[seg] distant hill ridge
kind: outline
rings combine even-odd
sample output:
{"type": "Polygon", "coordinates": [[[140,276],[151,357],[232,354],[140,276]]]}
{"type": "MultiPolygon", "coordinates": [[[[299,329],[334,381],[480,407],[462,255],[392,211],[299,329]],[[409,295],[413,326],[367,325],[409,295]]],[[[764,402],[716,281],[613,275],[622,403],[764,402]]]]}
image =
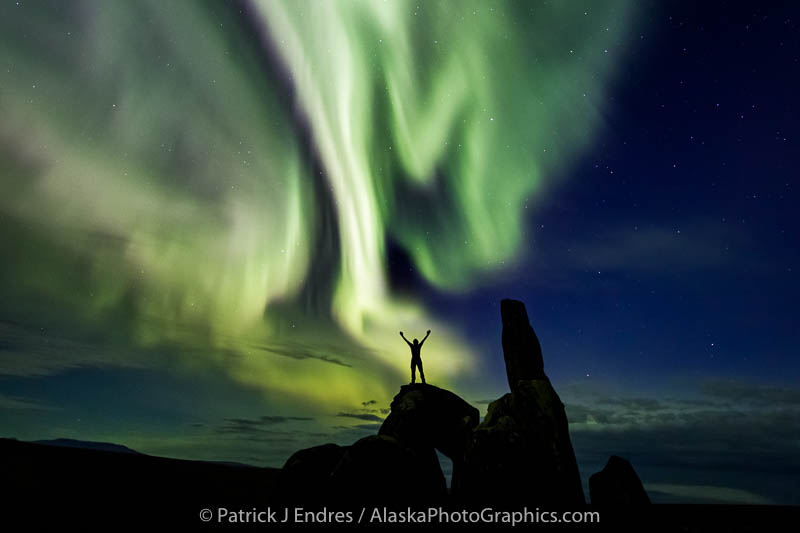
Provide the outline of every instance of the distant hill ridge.
{"type": "Polygon", "coordinates": [[[85,441],[67,438],[58,438],[56,439],[31,441],[37,444],[74,448],[88,449],[130,454],[143,455],[139,452],[122,445],[106,442],[85,441]]]}
{"type": "MultiPolygon", "coordinates": [[[[30,441],[35,444],[92,450],[106,451],[110,452],[140,455],[148,455],[122,445],[106,442],[86,441],[67,438],[59,438],[55,439],[30,441]]],[[[253,465],[235,461],[211,460],[200,460],[195,462],[247,468],[254,468],[253,465]]]]}

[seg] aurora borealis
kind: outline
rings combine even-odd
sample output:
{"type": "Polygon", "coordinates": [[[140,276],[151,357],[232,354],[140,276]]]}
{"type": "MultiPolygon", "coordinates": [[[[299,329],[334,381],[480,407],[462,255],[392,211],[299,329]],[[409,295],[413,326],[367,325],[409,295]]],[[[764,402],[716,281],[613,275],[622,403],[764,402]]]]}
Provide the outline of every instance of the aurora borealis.
{"type": "Polygon", "coordinates": [[[519,254],[524,209],[539,202],[547,186],[591,138],[598,120],[597,104],[631,16],[624,5],[609,4],[592,8],[577,4],[543,8],[540,16],[527,16],[531,8],[516,4],[369,2],[252,2],[234,6],[209,3],[50,4],[16,6],[3,20],[5,78],[3,92],[5,183],[3,211],[33,231],[47,249],[59,245],[70,259],[54,268],[48,257],[25,257],[25,271],[13,277],[36,293],[57,294],[89,324],[124,305],[132,343],[202,348],[202,357],[220,357],[212,352],[233,352],[223,366],[237,381],[329,402],[356,391],[356,398],[390,392],[406,361],[395,338],[398,327],[436,328],[439,356],[428,363],[438,375],[453,380],[466,371],[475,357],[411,296],[393,294],[387,283],[385,240],[398,242],[430,285],[451,291],[467,289],[479,273],[496,271],[519,254]],[[286,320],[270,312],[277,301],[307,339],[328,318],[353,344],[357,366],[343,353],[335,354],[344,364],[312,374],[295,359],[270,356],[268,347],[288,336],[286,320]],[[368,374],[386,376],[370,388],[368,374]],[[322,375],[337,385],[318,388],[322,375]],[[40,275],[42,267],[53,272],[45,282],[40,275]],[[312,306],[300,297],[314,291],[312,306]]]}
{"type": "MultiPolygon", "coordinates": [[[[797,254],[785,234],[797,229],[783,203],[750,209],[760,199],[789,203],[791,174],[783,150],[760,162],[735,158],[772,153],[758,143],[793,137],[799,118],[788,96],[759,80],[777,77],[741,71],[732,52],[683,71],[658,55],[662,49],[687,58],[706,35],[734,40],[706,11],[627,1],[426,1],[370,0],[57,2],[12,0],[0,4],[0,384],[1,433],[26,438],[70,437],[119,442],[150,453],[277,465],[299,446],[343,439],[380,422],[383,409],[408,376],[408,349],[396,332],[420,337],[433,330],[423,352],[426,377],[476,402],[505,392],[496,303],[506,295],[526,300],[545,353],[545,367],[567,403],[571,420],[585,429],[576,443],[601,441],[596,424],[650,421],[646,406],[613,398],[653,394],[667,412],[681,418],[692,401],[735,397],[741,390],[712,380],[760,378],[754,389],[789,401],[781,417],[798,409],[786,381],[797,375],[790,291],[782,291],[797,254]],[[714,284],[762,287],[741,297],[755,315],[735,315],[728,291],[714,284]],[[674,115],[644,115],[643,108],[662,111],[668,94],[676,94],[674,115]],[[773,98],[775,112],[737,130],[773,98]],[[727,111],[731,122],[697,113],[727,111]],[[756,187],[755,169],[772,177],[756,187]]],[[[768,43],[766,27],[750,45],[796,58],[797,42],[768,43]]],[[[752,61],[760,69],[797,79],[797,67],[752,61]]],[[[662,486],[686,495],[687,479],[654,479],[662,486]]],[[[737,486],[745,499],[764,494],[756,486],[737,486]]],[[[783,422],[784,443],[795,442],[795,426],[783,422]]],[[[767,408],[757,398],[743,410],[767,408]]]]}

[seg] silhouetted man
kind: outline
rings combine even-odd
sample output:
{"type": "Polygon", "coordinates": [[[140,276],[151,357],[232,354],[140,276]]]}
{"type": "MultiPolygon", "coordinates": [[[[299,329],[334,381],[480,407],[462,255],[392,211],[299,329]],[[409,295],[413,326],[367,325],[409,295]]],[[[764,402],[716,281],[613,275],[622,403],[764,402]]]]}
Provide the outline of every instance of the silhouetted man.
{"type": "Polygon", "coordinates": [[[415,338],[412,343],[407,340],[401,330],[400,333],[401,336],[409,346],[412,352],[411,365],[411,384],[415,383],[416,378],[415,371],[418,366],[422,383],[425,384],[425,380],[420,353],[423,344],[430,334],[431,330],[428,330],[426,335],[421,342],[415,338]]]}

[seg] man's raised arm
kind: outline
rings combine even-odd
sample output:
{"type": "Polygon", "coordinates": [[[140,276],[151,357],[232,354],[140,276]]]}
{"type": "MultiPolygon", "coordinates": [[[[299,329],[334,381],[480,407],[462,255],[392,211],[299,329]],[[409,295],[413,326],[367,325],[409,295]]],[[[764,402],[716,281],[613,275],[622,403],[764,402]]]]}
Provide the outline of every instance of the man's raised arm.
{"type": "Polygon", "coordinates": [[[423,339],[420,343],[420,347],[424,343],[430,334],[431,332],[431,330],[427,330],[426,336],[423,339]]]}
{"type": "Polygon", "coordinates": [[[402,331],[400,331],[400,335],[406,343],[410,346],[411,346],[411,343],[405,337],[402,331]]]}

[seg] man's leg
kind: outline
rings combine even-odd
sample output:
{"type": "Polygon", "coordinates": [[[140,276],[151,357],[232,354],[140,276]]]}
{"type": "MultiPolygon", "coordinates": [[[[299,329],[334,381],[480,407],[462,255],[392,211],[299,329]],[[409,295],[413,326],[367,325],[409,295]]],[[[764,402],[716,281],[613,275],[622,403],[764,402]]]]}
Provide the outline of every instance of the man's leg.
{"type": "Polygon", "coordinates": [[[415,362],[412,361],[411,366],[411,383],[414,384],[416,379],[415,372],[415,362]]]}
{"type": "Polygon", "coordinates": [[[421,360],[417,362],[417,363],[420,373],[421,381],[424,385],[426,383],[425,380],[423,368],[421,361],[421,360]]]}

